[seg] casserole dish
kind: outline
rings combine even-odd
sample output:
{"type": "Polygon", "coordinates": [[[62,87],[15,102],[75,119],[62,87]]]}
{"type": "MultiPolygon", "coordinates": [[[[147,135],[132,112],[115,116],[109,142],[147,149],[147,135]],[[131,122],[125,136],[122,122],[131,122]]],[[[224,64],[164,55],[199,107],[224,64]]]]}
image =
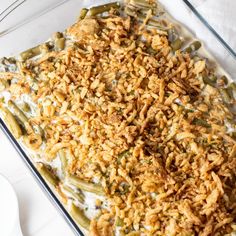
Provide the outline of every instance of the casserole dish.
{"type": "MultiPolygon", "coordinates": [[[[45,80],[44,75],[40,72],[46,70],[42,68],[46,68],[47,78],[51,79],[50,83],[54,83],[53,81],[57,84],[57,78],[54,71],[50,69],[50,65],[51,62],[55,63],[52,66],[57,68],[58,67],[60,71],[64,69],[60,67],[62,62],[66,64],[71,63],[68,60],[77,60],[76,63],[81,63],[75,58],[78,57],[77,54],[70,59],[64,56],[64,51],[59,52],[64,49],[66,43],[66,47],[73,51],[70,52],[73,55],[75,49],[83,55],[84,53],[86,56],[88,54],[95,55],[93,50],[99,50],[94,43],[93,48],[92,49],[88,46],[87,51],[80,44],[74,44],[73,38],[72,38],[72,46],[70,45],[71,39],[70,37],[75,37],[78,42],[83,42],[87,37],[90,41],[89,35],[83,34],[85,32],[89,34],[92,32],[99,32],[99,27],[94,19],[84,18],[84,15],[81,16],[81,22],[83,22],[83,25],[80,25],[80,22],[78,23],[78,29],[76,24],[67,30],[67,34],[63,35],[59,33],[55,35],[53,39],[54,44],[51,44],[51,41],[49,41],[45,45],[31,49],[21,54],[21,58],[22,63],[19,60],[17,66],[20,72],[14,70],[15,63],[14,59],[4,59],[3,65],[7,65],[5,73],[3,76],[6,76],[2,79],[7,78],[6,80],[10,80],[10,89],[13,95],[13,99],[19,95],[17,86],[23,84],[22,90],[27,91],[27,87],[23,85],[29,83],[33,96],[36,95],[34,99],[39,99],[39,107],[41,103],[44,106],[36,108],[34,111],[34,103],[27,97],[24,96],[23,101],[24,103],[20,104],[22,101],[13,100],[5,95],[3,96],[4,104],[7,104],[10,110],[5,106],[1,107],[6,121],[7,121],[12,133],[14,133],[15,137],[19,138],[23,133],[23,140],[27,146],[30,146],[30,149],[38,150],[39,146],[43,145],[42,138],[46,140],[46,150],[45,147],[42,147],[43,152],[38,152],[30,155],[33,155],[37,163],[38,168],[41,174],[43,174],[50,184],[55,187],[56,192],[67,202],[68,199],[65,196],[64,190],[61,190],[66,187],[67,189],[64,189],[72,194],[75,193],[79,196],[75,199],[79,201],[85,201],[80,199],[80,189],[82,189],[83,191],[96,193],[97,195],[103,195],[104,191],[112,195],[114,190],[114,201],[117,198],[118,201],[120,195],[127,195],[129,199],[135,197],[132,195],[132,190],[134,195],[139,193],[135,190],[136,187],[139,188],[138,184],[137,186],[133,186],[134,179],[130,179],[126,172],[118,167],[119,174],[122,177],[121,180],[117,180],[120,185],[117,190],[109,185],[106,185],[107,178],[109,179],[112,175],[114,169],[109,170],[109,168],[103,166],[103,161],[99,162],[99,159],[95,158],[95,162],[93,156],[91,156],[88,163],[85,162],[82,164],[86,155],[83,152],[87,152],[87,145],[90,145],[91,142],[95,142],[92,139],[96,140],[96,134],[91,133],[92,136],[86,137],[83,136],[84,134],[80,134],[78,143],[76,143],[75,139],[70,140],[70,138],[68,143],[65,140],[67,140],[67,133],[63,134],[63,128],[58,127],[59,133],[61,132],[63,135],[66,135],[60,137],[60,133],[57,142],[55,144],[54,139],[57,139],[56,133],[54,134],[55,124],[62,122],[62,127],[67,121],[65,120],[53,120],[53,122],[46,118],[58,114],[63,115],[66,110],[63,109],[66,94],[63,94],[62,89],[54,92],[53,88],[53,95],[57,100],[50,100],[51,98],[46,96],[37,98],[37,95],[44,93],[45,89],[47,89],[45,85],[37,85],[37,79],[48,82],[48,80],[45,80]],[[80,158],[82,162],[75,162],[72,157],[72,163],[67,166],[67,161],[69,162],[71,157],[71,149],[68,149],[71,145],[75,147],[81,143],[79,153],[75,154],[77,152],[77,149],[73,149],[72,155],[77,155],[80,158]],[[41,116],[40,114],[42,111],[43,119],[46,119],[39,122],[33,119],[35,115],[33,115],[33,118],[28,122],[26,114],[29,116],[32,116],[32,113],[41,116]],[[60,163],[58,167],[57,163],[52,163],[50,168],[47,166],[49,162],[54,159],[54,155],[59,151],[60,163]],[[36,59],[36,65],[34,61],[28,61],[30,58],[33,58],[46,50],[46,59],[44,57],[36,59]],[[98,161],[98,165],[100,165],[101,171],[95,172],[93,171],[91,173],[89,171],[90,168],[95,168],[95,171],[97,167],[92,165],[98,161]],[[55,174],[54,168],[59,169],[60,168],[62,169],[62,173],[57,173],[57,176],[55,174]],[[63,103],[59,106],[60,110],[52,107],[57,106],[55,101],[63,103]],[[106,172],[108,170],[109,175],[105,178],[100,174],[106,172]],[[71,185],[78,189],[74,191],[67,188],[71,185]],[[87,22],[92,23],[92,27],[85,27],[87,22]],[[27,82],[21,81],[22,76],[27,79],[27,82]],[[62,179],[65,178],[65,181],[61,183],[61,181],[58,178],[62,179]],[[56,51],[57,58],[51,48],[56,51]],[[69,183],[69,186],[64,186],[65,183],[69,183]],[[37,138],[34,136],[36,132],[37,138]],[[54,141],[50,144],[50,140],[54,141]],[[47,61],[47,64],[44,64],[45,61],[47,61]],[[45,123],[45,126],[40,124],[45,123]],[[77,169],[82,172],[77,172],[77,169]],[[39,60],[39,67],[37,63],[39,60]],[[39,135],[43,137],[38,138],[39,135]],[[77,165],[81,167],[74,167],[77,165]],[[67,166],[65,169],[64,164],[67,166]],[[56,58],[55,62],[53,58],[56,58]],[[40,112],[37,109],[40,108],[40,112]],[[20,84],[18,83],[19,78],[20,84]],[[43,67],[41,67],[42,62],[43,67]],[[68,157],[63,157],[68,155],[68,157]],[[118,195],[116,194],[118,190],[118,195]],[[85,180],[82,180],[85,177],[85,180]],[[45,135],[44,132],[46,130],[45,135]]],[[[185,106],[188,105],[189,98],[191,100],[191,96],[196,96],[196,93],[199,92],[202,85],[205,84],[209,93],[211,92],[215,94],[216,92],[217,102],[221,105],[221,102],[232,105],[234,95],[233,83],[231,87],[227,87],[227,84],[232,82],[228,82],[227,77],[230,78],[230,76],[218,66],[214,68],[214,74],[213,75],[211,69],[208,70],[206,69],[206,59],[200,57],[194,53],[201,47],[201,43],[199,41],[190,41],[188,45],[184,45],[182,50],[183,39],[190,36],[181,28],[180,32],[184,32],[183,36],[178,37],[178,33],[168,31],[168,40],[170,44],[170,47],[166,45],[166,42],[165,36],[160,35],[166,35],[166,30],[172,30],[172,28],[169,28],[168,21],[169,19],[167,15],[167,22],[163,20],[160,25],[160,22],[157,22],[155,20],[150,20],[150,18],[139,18],[142,24],[140,24],[141,30],[145,27],[146,22],[152,24],[151,27],[157,26],[157,32],[156,29],[150,31],[142,31],[143,35],[134,35],[134,37],[141,36],[141,39],[138,41],[140,43],[140,47],[145,47],[142,42],[149,42],[149,35],[151,32],[153,38],[151,40],[151,48],[146,50],[150,50],[149,54],[152,55],[156,53],[156,51],[160,50],[162,56],[162,52],[165,58],[167,56],[177,56],[178,59],[170,59],[173,64],[177,60],[177,64],[179,65],[178,71],[169,72],[169,70],[165,70],[166,73],[170,74],[172,80],[173,78],[174,84],[171,82],[168,85],[169,90],[167,93],[165,92],[165,79],[157,80],[154,78],[157,84],[160,82],[157,89],[155,83],[153,85],[151,81],[148,82],[148,87],[151,90],[148,92],[147,96],[153,92],[152,98],[151,97],[146,101],[144,99],[146,106],[140,111],[140,117],[143,123],[139,132],[143,133],[147,124],[148,120],[145,121],[143,119],[147,111],[145,107],[149,107],[148,103],[152,103],[153,99],[157,99],[160,104],[164,103],[166,107],[168,104],[172,106],[172,100],[175,104],[173,108],[177,113],[178,109],[188,110],[188,113],[195,113],[196,109],[199,110],[196,117],[186,114],[188,119],[191,119],[190,124],[188,125],[201,126],[201,132],[208,132],[210,129],[218,130],[223,138],[223,144],[225,141],[227,144],[230,143],[229,147],[224,145],[223,150],[227,150],[228,147],[230,151],[229,159],[234,156],[234,146],[232,147],[230,145],[234,144],[234,139],[230,136],[233,135],[233,131],[230,131],[227,134],[228,130],[221,130],[211,118],[209,121],[207,117],[205,117],[208,110],[206,104],[202,103],[199,104],[199,108],[193,108],[190,103],[188,107],[185,106]],[[189,78],[191,82],[188,84],[186,81],[185,86],[188,86],[190,94],[186,96],[186,89],[180,81],[187,77],[189,72],[191,76],[196,75],[204,83],[201,85],[198,81],[194,81],[194,78],[192,77],[189,78]],[[222,98],[221,99],[215,89],[211,88],[213,84],[220,88],[222,98]],[[188,71],[183,64],[181,67],[178,61],[188,60],[186,62],[190,71],[188,71]],[[155,94],[156,88],[159,92],[158,96],[155,94]],[[189,59],[188,55],[191,54],[192,59],[189,59]],[[216,81],[215,76],[220,77],[216,81]],[[142,40],[142,36],[147,39],[142,40]],[[178,53],[183,53],[183,58],[182,55],[178,53]],[[175,79],[173,76],[177,76],[175,79]],[[178,73],[181,73],[177,76],[178,73]],[[171,93],[172,90],[174,93],[171,93]]],[[[169,141],[173,139],[177,142],[181,141],[179,145],[183,145],[184,148],[187,148],[185,143],[182,143],[181,140],[190,139],[191,144],[189,152],[201,152],[201,149],[198,149],[198,145],[202,145],[201,140],[198,140],[197,144],[195,142],[197,140],[196,134],[187,131],[180,132],[180,130],[176,133],[177,130],[179,129],[177,124],[174,123],[172,128],[166,133],[164,124],[160,123],[160,132],[165,136],[167,134],[163,143],[174,145],[174,143],[169,141]]],[[[162,150],[162,145],[158,147],[158,150],[152,147],[151,140],[147,141],[144,147],[145,152],[140,157],[142,166],[138,167],[142,169],[147,165],[149,165],[155,162],[155,154],[153,152],[157,152],[158,155],[165,155],[166,152],[169,152],[168,149],[162,150]],[[152,156],[151,160],[147,159],[152,156]],[[151,145],[149,148],[148,145],[151,145]]],[[[75,115],[79,117],[77,121],[83,127],[85,121],[86,122],[84,128],[91,132],[91,126],[98,127],[99,123],[94,123],[96,118],[86,125],[87,121],[87,114],[92,114],[97,109],[90,103],[83,103],[81,105],[84,106],[86,109],[85,113],[81,111],[81,115],[75,115]]],[[[177,203],[177,208],[180,207],[179,210],[181,214],[189,220],[191,224],[199,225],[202,220],[198,218],[191,211],[189,204],[188,202],[181,203],[179,207],[177,203]]],[[[122,151],[122,149],[117,150],[118,154],[114,154],[117,155],[117,163],[123,165],[125,159],[130,155],[134,157],[137,155],[138,145],[133,148],[132,145],[128,147],[124,146],[122,151]]],[[[90,89],[96,89],[98,85],[98,98],[101,92],[106,93],[112,92],[112,86],[116,86],[116,82],[118,83],[115,76],[110,86],[109,78],[105,83],[105,91],[100,85],[99,79],[97,79],[97,75],[95,76],[90,89]]],[[[151,17],[149,9],[146,11],[146,5],[150,6],[142,1],[132,1],[128,3],[129,5],[125,8],[126,13],[135,19],[138,12],[129,11],[137,7],[136,2],[141,7],[141,14],[143,10],[143,4],[146,17],[151,17]]],[[[169,197],[165,195],[167,193],[158,192],[156,197],[153,187],[147,187],[150,186],[150,183],[142,182],[142,191],[148,192],[147,196],[141,195],[141,197],[149,197],[147,199],[152,202],[152,199],[158,198],[160,201],[163,198],[169,197]]],[[[76,221],[79,222],[82,226],[88,227],[88,215],[82,214],[79,208],[72,203],[70,211],[76,221]]],[[[123,225],[129,225],[129,218],[119,215],[112,219],[110,215],[107,222],[105,223],[109,225],[104,227],[107,231],[106,235],[111,234],[109,224],[115,220],[117,228],[119,227],[123,228],[123,225]]],[[[122,228],[122,233],[139,235],[139,234],[145,234],[151,230],[144,225],[140,230],[140,233],[139,232],[140,225],[133,225],[132,228],[124,228],[124,233],[122,228]]],[[[128,135],[127,137],[126,134],[120,134],[126,138],[128,143],[132,143],[134,136],[136,137],[135,130],[135,126],[138,126],[138,120],[135,121],[135,117],[129,117],[134,122],[135,126],[125,127],[129,129],[126,131],[128,135]]],[[[220,191],[224,191],[218,185],[214,186],[214,181],[219,184],[219,177],[212,171],[213,184],[210,188],[216,188],[216,190],[212,190],[217,199],[220,196],[220,191]]],[[[107,24],[107,29],[104,29],[105,35],[103,36],[106,40],[106,32],[115,28],[112,24],[108,24],[110,18],[106,16],[100,19],[96,18],[100,23],[101,26],[104,23],[107,24]]],[[[84,100],[89,90],[82,84],[79,87],[74,87],[73,90],[78,88],[79,100],[78,103],[81,102],[81,99],[84,100]]],[[[119,7],[118,3],[114,3],[112,5],[106,5],[101,8],[91,8],[89,12],[93,15],[96,15],[97,13],[93,13],[103,11],[103,8],[111,7],[115,9],[119,7]]],[[[101,202],[105,202],[102,210],[105,215],[109,213],[107,212],[107,202],[103,198],[97,199],[100,203],[97,204],[99,210],[101,202]]],[[[131,98],[131,100],[136,97],[136,92],[131,88],[127,88],[129,94],[126,94],[127,99],[131,98]]],[[[169,231],[168,227],[164,229],[155,229],[156,225],[152,226],[154,229],[151,229],[152,232],[160,234],[169,231]]],[[[119,109],[117,115],[110,117],[113,119],[113,122],[120,122],[120,112],[122,111],[122,106],[119,109]]],[[[71,103],[72,108],[67,119],[77,119],[74,115],[74,109],[73,107],[76,103],[73,102],[71,103]]],[[[80,132],[80,127],[76,126],[76,123],[70,128],[70,126],[64,129],[66,130],[71,128],[77,132],[80,132]]],[[[66,77],[63,76],[64,81],[69,81],[70,78],[73,80],[74,72],[72,72],[66,77]]],[[[140,67],[140,74],[145,79],[147,71],[142,67],[140,67]]],[[[208,209],[204,209],[206,206],[203,206],[202,214],[211,214],[209,212],[212,212],[212,208],[208,209]]],[[[168,181],[170,184],[175,184],[179,176],[175,176],[177,179],[174,180],[170,175],[168,181]]],[[[90,229],[91,232],[95,232],[98,230],[96,224],[98,224],[95,219],[92,229],[90,229]]],[[[166,168],[170,168],[170,174],[174,172],[171,171],[172,166],[170,160],[168,159],[169,164],[166,163],[166,168]]],[[[228,120],[232,116],[227,109],[224,114],[228,120]]],[[[218,151],[218,147],[215,147],[215,144],[211,144],[210,149],[208,150],[215,149],[218,151]]],[[[162,9],[159,9],[155,14],[164,15],[162,9]]],[[[211,56],[202,50],[203,55],[211,59],[211,56]]],[[[115,43],[110,45],[118,50],[121,50],[115,43]]],[[[170,227],[175,227],[176,222],[170,221],[170,227]]],[[[99,147],[105,148],[103,151],[107,149],[107,146],[103,146],[103,143],[99,144],[99,147]]],[[[104,152],[103,156],[106,154],[107,161],[110,158],[108,153],[104,152]]],[[[229,224],[232,219],[231,218],[224,218],[228,220],[225,224],[229,224]]],[[[86,204],[89,209],[93,205],[91,202],[86,204]]],[[[148,227],[150,223],[152,225],[152,220],[149,219],[147,221],[148,227]]],[[[224,232],[229,232],[229,230],[226,226],[226,229],[223,228],[224,232]]],[[[215,225],[216,230],[223,226],[215,225]]],[[[128,19],[128,26],[124,23],[124,27],[128,27],[129,30],[129,21],[128,19]]],[[[111,18],[120,21],[120,18],[118,17],[111,18]]],[[[163,175],[168,176],[163,168],[163,175]]],[[[184,231],[185,233],[194,233],[191,231],[184,231]]],[[[133,44],[130,45],[132,47],[131,52],[134,48],[133,44]]],[[[111,136],[110,139],[106,140],[104,142],[112,140],[111,136]]],[[[98,139],[96,142],[99,143],[101,139],[98,139]]],[[[150,61],[150,63],[157,63],[154,61],[150,61]]],[[[218,135],[216,141],[218,146],[218,135]]],[[[39,180],[45,184],[40,177],[39,180]]],[[[104,79],[106,79],[106,75],[103,75],[104,79]]],[[[70,99],[73,101],[74,95],[70,99]]],[[[89,100],[92,96],[87,96],[89,100]]],[[[93,150],[90,147],[89,150],[93,152],[93,150]]],[[[38,173],[35,169],[33,169],[35,173],[38,173]]],[[[214,196],[209,195],[210,198],[207,201],[214,196]]],[[[110,143],[110,145],[114,145],[115,143],[110,143]]],[[[163,176],[159,176],[158,178],[163,178],[163,176]]],[[[138,26],[134,24],[134,28],[138,26]]],[[[109,77],[114,75],[111,73],[109,77]]],[[[161,116],[158,120],[162,120],[161,116]]],[[[173,192],[167,194],[172,195],[173,192]]],[[[205,229],[201,233],[205,233],[205,229]]],[[[176,25],[176,22],[173,22],[174,25],[176,25]]],[[[46,94],[51,94],[46,91],[46,94]]],[[[214,106],[219,106],[214,103],[214,106]]],[[[162,165],[157,162],[157,165],[162,165]]],[[[196,227],[196,230],[201,230],[196,227]]],[[[97,41],[98,44],[102,42],[97,41]]],[[[162,68],[159,72],[161,74],[162,68]]],[[[183,124],[184,128],[187,126],[183,124]]],[[[54,197],[50,191],[49,193],[54,197]]],[[[138,60],[135,63],[139,63],[138,60]]],[[[76,81],[72,82],[76,84],[76,81]]],[[[106,106],[103,103],[102,106],[106,106]]],[[[233,124],[227,124],[233,126],[233,124]]],[[[6,131],[6,127],[3,125],[6,131]]],[[[122,145],[128,145],[124,143],[122,145]]],[[[113,152],[109,149],[109,152],[113,152]]],[[[158,191],[164,191],[160,189],[158,191]]],[[[120,209],[118,207],[118,213],[120,209]]],[[[128,210],[132,212],[132,209],[128,210]]],[[[90,63],[90,61],[85,63],[90,63]]],[[[138,84],[134,86],[139,86],[138,84]]],[[[75,109],[80,109],[79,107],[75,109]]],[[[165,123],[165,121],[160,121],[165,123]]],[[[132,202],[132,200],[127,200],[132,202]]],[[[84,10],[87,13],[87,10],[84,10]]],[[[113,113],[110,113],[111,116],[113,113]]],[[[151,119],[149,116],[148,119],[151,119]]],[[[101,123],[103,120],[100,120],[101,123]]],[[[19,149],[19,146],[16,146],[19,149]]],[[[112,147],[115,149],[115,146],[112,147]]],[[[96,68],[96,64],[94,66],[96,68]]],[[[72,135],[74,131],[70,135],[72,135]]]]}

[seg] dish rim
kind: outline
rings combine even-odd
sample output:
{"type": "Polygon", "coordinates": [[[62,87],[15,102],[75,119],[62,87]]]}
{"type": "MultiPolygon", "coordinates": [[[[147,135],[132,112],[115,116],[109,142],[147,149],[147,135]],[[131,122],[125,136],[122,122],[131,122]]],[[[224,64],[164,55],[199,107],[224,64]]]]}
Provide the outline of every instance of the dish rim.
{"type": "MultiPolygon", "coordinates": [[[[63,205],[63,204],[58,198],[54,192],[47,183],[37,169],[31,160],[31,159],[24,150],[21,145],[14,137],[10,131],[2,118],[0,116],[0,128],[6,136],[17,152],[21,158],[24,163],[27,167],[39,186],[43,191],[52,204],[57,210],[67,223],[72,230],[75,235],[81,236],[85,236],[81,229],[78,225],[73,219],[70,214],[67,210],[63,205]]],[[[191,1],[183,0],[184,3],[201,23],[203,25],[214,35],[215,39],[219,41],[221,45],[225,48],[232,58],[236,61],[236,56],[235,58],[236,53],[226,42],[214,29],[209,23],[191,3],[191,1]]],[[[189,31],[188,25],[185,26],[189,31]]],[[[217,61],[215,58],[213,54],[213,58],[217,61]]],[[[179,20],[174,18],[176,20],[179,22],[179,20]]],[[[211,51],[210,54],[212,55],[211,51]]]]}

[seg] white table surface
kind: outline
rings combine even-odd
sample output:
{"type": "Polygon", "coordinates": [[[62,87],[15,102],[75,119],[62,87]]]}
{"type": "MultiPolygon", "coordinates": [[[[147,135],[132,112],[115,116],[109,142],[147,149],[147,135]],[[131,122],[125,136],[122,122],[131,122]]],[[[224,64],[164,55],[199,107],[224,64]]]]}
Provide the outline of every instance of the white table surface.
{"type": "MultiPolygon", "coordinates": [[[[18,197],[20,210],[20,218],[23,234],[25,236],[49,236],[53,235],[62,236],[73,236],[73,233],[67,224],[41,190],[20,158],[10,143],[0,130],[0,173],[7,177],[13,185],[18,197]]],[[[16,45],[16,37],[14,33],[4,38],[5,39],[0,38],[0,56],[4,55],[5,53],[10,54],[26,46],[24,44],[26,37],[31,37],[32,33],[29,29],[21,32],[16,32],[23,37],[18,39],[16,45]]],[[[180,18],[188,18],[188,24],[192,29],[196,29],[196,22],[190,16],[182,12],[180,18]]],[[[11,2],[14,0],[1,0],[0,7],[0,12],[11,2]]],[[[32,44],[39,43],[42,39],[33,38],[33,40],[29,40],[28,44],[32,44]]],[[[220,27],[223,23],[212,21],[221,31],[225,27],[220,27]]],[[[229,25],[234,36],[236,32],[235,25],[229,25]]],[[[202,30],[198,29],[197,35],[201,37],[201,32],[208,32],[203,28],[202,30]]],[[[207,2],[213,2],[210,0],[201,1],[200,8],[207,2]]],[[[48,35],[52,32],[50,27],[46,27],[45,31],[51,32],[48,35]]],[[[69,22],[74,18],[75,11],[70,17],[69,22]]],[[[214,52],[214,45],[209,45],[209,48],[214,52]]],[[[51,21],[54,25],[58,25],[57,20],[51,21]]],[[[173,0],[165,1],[170,3],[173,4],[173,0]]],[[[217,53],[216,57],[220,58],[219,53],[217,53]]],[[[224,64],[225,57],[221,62],[224,64]]],[[[66,24],[58,28],[65,27],[66,24]]],[[[225,1],[230,3],[230,0],[225,1]]],[[[221,14],[218,11],[217,15],[221,14]]],[[[0,223],[0,229],[1,231],[1,222],[0,223]]],[[[3,236],[0,231],[0,235],[3,236]]],[[[174,0],[179,1],[181,0],[174,0]]]]}

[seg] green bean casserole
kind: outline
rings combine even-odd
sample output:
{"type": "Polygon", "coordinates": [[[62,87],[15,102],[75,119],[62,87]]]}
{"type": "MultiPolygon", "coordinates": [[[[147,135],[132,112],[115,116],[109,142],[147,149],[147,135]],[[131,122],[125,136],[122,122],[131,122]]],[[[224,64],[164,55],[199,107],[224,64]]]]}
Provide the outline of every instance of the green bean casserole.
{"type": "Polygon", "coordinates": [[[21,53],[18,57],[2,58],[0,68],[0,104],[1,116],[14,136],[28,152],[39,171],[78,224],[84,229],[85,235],[96,236],[140,236],[145,235],[164,236],[209,236],[232,235],[236,228],[236,146],[235,113],[236,85],[225,71],[208,57],[204,56],[204,48],[199,40],[194,40],[184,34],[185,30],[169,16],[156,1],[128,0],[82,10],[77,22],[62,33],[56,33],[45,43],[21,53]]]}

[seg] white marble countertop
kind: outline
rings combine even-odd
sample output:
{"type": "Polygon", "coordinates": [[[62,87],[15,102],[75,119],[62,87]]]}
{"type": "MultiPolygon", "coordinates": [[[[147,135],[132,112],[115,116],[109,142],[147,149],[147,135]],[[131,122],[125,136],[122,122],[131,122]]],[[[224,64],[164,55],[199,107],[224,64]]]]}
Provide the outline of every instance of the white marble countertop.
{"type": "MultiPolygon", "coordinates": [[[[0,130],[0,173],[6,176],[13,185],[18,197],[20,210],[20,218],[23,234],[25,236],[48,236],[52,235],[63,236],[70,236],[74,235],[70,228],[41,190],[25,165],[10,143],[0,130]]],[[[7,54],[8,55],[16,52],[25,48],[27,48],[25,43],[27,40],[27,45],[33,44],[31,46],[44,40],[42,36],[39,40],[36,36],[32,37],[32,32],[33,26],[29,26],[21,31],[19,31],[3,38],[0,37],[0,56],[7,54]],[[17,34],[23,36],[16,39],[17,34]]],[[[54,16],[48,16],[47,21],[48,27],[41,27],[46,35],[50,35],[53,29],[61,30],[73,20],[78,12],[74,10],[73,13],[68,16],[68,21],[58,27],[59,23],[54,16]],[[53,27],[48,26],[53,24],[53,27]]],[[[188,24],[191,29],[195,29],[196,21],[190,19],[188,15],[181,13],[179,18],[189,18],[188,24]]],[[[13,1],[14,0],[1,0],[0,8],[0,12],[13,1]]],[[[231,31],[235,34],[235,25],[230,25],[231,31]]],[[[201,34],[195,33],[202,38],[202,32],[206,32],[206,28],[202,31],[198,28],[201,34]]],[[[219,21],[214,24],[221,29],[219,21]]],[[[214,51],[213,45],[209,45],[209,48],[214,51]]],[[[203,4],[210,1],[205,0],[200,2],[203,4]]],[[[170,2],[173,6],[173,0],[165,1],[170,2]]],[[[224,65],[225,58],[221,61],[224,65]]],[[[73,1],[72,5],[70,7],[77,1],[73,1]]],[[[219,58],[218,52],[217,57],[219,58]]]]}

